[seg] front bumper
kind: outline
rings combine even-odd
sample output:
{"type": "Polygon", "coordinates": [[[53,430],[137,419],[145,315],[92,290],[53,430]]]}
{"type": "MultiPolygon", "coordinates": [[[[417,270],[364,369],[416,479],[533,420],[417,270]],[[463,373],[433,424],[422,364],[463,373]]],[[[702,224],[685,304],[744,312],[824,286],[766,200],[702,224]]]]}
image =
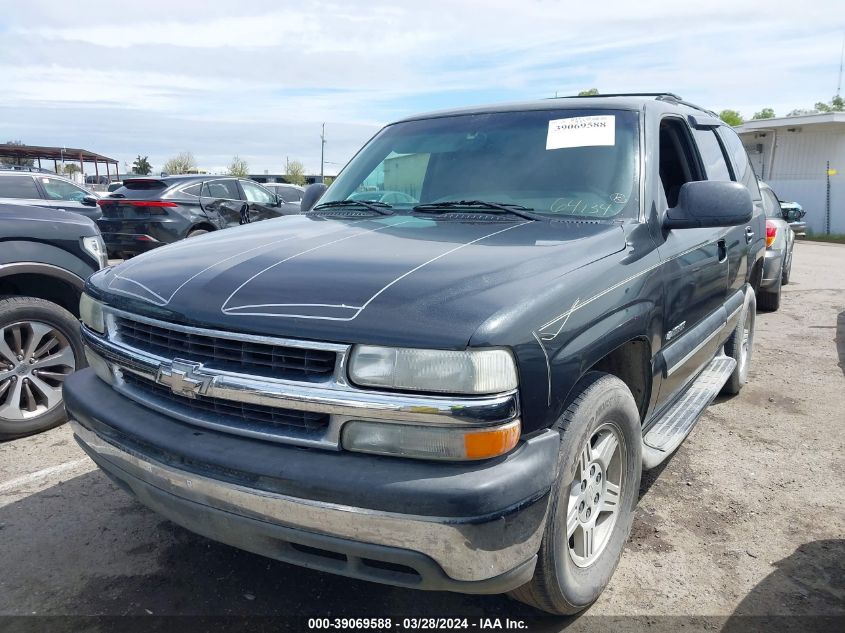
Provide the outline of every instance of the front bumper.
{"type": "Polygon", "coordinates": [[[773,286],[780,278],[782,271],[784,252],[783,250],[767,249],[765,252],[763,270],[763,275],[760,286],[762,288],[767,288],[773,286]]]}
{"type": "Polygon", "coordinates": [[[531,577],[545,524],[551,489],[555,474],[560,436],[551,430],[524,442],[508,456],[485,462],[449,464],[297,448],[203,429],[160,415],[119,395],[87,369],[72,375],[65,383],[65,400],[78,443],[104,470],[143,503],[182,526],[213,539],[291,563],[358,578],[402,586],[473,593],[501,593],[521,585],[531,577]]]}

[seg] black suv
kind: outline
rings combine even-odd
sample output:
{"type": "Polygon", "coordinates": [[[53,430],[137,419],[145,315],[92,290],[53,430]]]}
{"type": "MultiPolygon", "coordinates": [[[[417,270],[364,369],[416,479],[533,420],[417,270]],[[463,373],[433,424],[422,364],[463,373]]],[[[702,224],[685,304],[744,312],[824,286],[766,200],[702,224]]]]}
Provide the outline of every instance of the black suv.
{"type": "Polygon", "coordinates": [[[738,394],[748,375],[754,334],[755,298],[765,247],[765,226],[756,179],[737,135],[714,114],[669,95],[557,99],[426,114],[387,126],[365,145],[313,207],[324,186],[311,186],[302,200],[305,214],[267,225],[243,227],[150,254],[91,277],[82,300],[83,335],[93,368],[73,374],[64,385],[75,437],[92,458],[144,504],[200,534],[278,559],[353,577],[417,588],[476,593],[506,592],[549,613],[573,613],[593,603],[612,576],[631,528],[643,468],[652,468],[672,455],[717,393],[738,394]],[[405,194],[392,204],[355,195],[375,188],[405,194]]]}
{"type": "Polygon", "coordinates": [[[86,366],[79,330],[78,310],[84,279],[105,265],[105,250],[97,228],[91,220],[72,213],[18,205],[0,204],[0,440],[45,430],[65,420],[61,396],[62,381],[73,371],[86,366]]]}
{"type": "Polygon", "coordinates": [[[187,176],[145,177],[126,179],[122,186],[98,202],[103,216],[98,222],[109,253],[115,256],[130,257],[187,237],[193,237],[217,230],[281,216],[283,203],[279,197],[254,181],[222,176],[193,175],[187,176]]]}

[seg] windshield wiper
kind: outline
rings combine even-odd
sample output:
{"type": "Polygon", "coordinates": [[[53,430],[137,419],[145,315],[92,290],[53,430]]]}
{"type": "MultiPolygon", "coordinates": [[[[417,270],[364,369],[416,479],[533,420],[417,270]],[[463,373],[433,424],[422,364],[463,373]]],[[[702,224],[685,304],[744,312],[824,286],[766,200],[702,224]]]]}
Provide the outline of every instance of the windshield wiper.
{"type": "Polygon", "coordinates": [[[325,209],[348,207],[357,206],[366,208],[381,215],[393,215],[392,205],[380,202],[345,199],[343,200],[331,201],[316,205],[311,211],[317,211],[325,209]]]}
{"type": "Polygon", "coordinates": [[[539,216],[530,212],[534,209],[517,204],[485,201],[479,200],[462,200],[460,201],[449,201],[430,203],[425,203],[414,206],[413,210],[418,212],[433,213],[446,213],[450,211],[459,209],[471,212],[505,212],[530,220],[538,220],[543,219],[539,216]]]}

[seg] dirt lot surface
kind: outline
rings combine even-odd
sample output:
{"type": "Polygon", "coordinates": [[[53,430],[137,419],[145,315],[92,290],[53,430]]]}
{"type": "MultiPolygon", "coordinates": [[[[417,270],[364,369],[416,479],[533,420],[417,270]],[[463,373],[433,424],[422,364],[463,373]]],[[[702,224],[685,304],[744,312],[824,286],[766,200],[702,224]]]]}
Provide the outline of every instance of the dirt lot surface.
{"type": "MultiPolygon", "coordinates": [[[[845,370],[845,245],[798,243],[791,283],[785,287],[781,311],[759,314],[750,382],[738,397],[715,402],[670,462],[645,475],[632,535],[619,568],[603,596],[579,621],[582,625],[599,615],[681,616],[790,615],[845,615],[845,370]]],[[[40,435],[0,444],[0,614],[221,614],[336,616],[435,616],[447,614],[529,617],[532,611],[504,597],[422,593],[355,581],[290,566],[211,542],[170,524],[131,500],[91,465],[76,445],[67,426],[40,435]]],[[[552,631],[567,626],[571,620],[546,620],[552,631]]]]}

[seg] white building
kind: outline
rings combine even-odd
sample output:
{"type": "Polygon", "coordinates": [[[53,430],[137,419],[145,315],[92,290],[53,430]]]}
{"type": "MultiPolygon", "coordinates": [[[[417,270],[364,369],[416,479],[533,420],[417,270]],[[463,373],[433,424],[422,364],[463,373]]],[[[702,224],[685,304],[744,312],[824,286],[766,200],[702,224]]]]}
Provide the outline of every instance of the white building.
{"type": "Polygon", "coordinates": [[[826,231],[828,207],[830,215],[829,233],[845,234],[845,112],[836,112],[748,121],[736,129],[742,140],[758,176],[768,182],[782,201],[795,201],[802,205],[807,213],[805,219],[813,232],[822,233],[826,231]],[[828,204],[828,161],[831,169],[838,173],[829,177],[830,187],[828,204]]]}

